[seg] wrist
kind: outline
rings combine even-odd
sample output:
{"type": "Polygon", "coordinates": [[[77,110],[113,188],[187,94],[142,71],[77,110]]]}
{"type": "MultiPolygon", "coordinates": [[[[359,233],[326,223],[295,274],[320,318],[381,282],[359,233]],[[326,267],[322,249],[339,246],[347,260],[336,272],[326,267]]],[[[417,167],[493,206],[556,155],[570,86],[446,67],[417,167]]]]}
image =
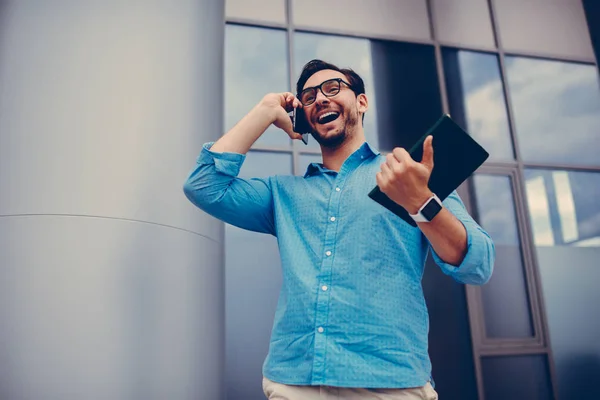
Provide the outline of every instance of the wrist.
{"type": "Polygon", "coordinates": [[[275,122],[277,118],[277,108],[281,106],[271,104],[263,99],[258,104],[256,107],[256,111],[271,124],[275,122]]]}
{"type": "Polygon", "coordinates": [[[405,209],[411,214],[416,214],[425,203],[434,195],[432,191],[427,188],[427,189],[414,196],[413,199],[412,204],[408,207],[405,209]]]}

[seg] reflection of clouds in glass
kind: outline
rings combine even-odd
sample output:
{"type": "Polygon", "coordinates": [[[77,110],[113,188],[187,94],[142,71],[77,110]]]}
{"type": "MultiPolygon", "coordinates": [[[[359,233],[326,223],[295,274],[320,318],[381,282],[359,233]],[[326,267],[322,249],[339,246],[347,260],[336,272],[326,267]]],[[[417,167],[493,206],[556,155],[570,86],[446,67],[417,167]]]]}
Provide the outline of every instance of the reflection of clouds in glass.
{"type": "Polygon", "coordinates": [[[464,51],[459,51],[458,56],[465,99],[465,110],[469,133],[489,151],[491,159],[509,160],[513,158],[512,146],[510,140],[509,125],[506,110],[502,83],[500,79],[500,74],[497,56],[487,54],[464,51]]]}
{"type": "Polygon", "coordinates": [[[600,154],[597,150],[600,145],[600,137],[597,130],[600,125],[600,95],[597,71],[594,66],[554,61],[529,59],[517,57],[507,57],[507,74],[514,112],[516,127],[523,159],[529,162],[567,163],[600,165],[600,154]]]}
{"type": "Polygon", "coordinates": [[[296,33],[294,37],[294,74],[297,79],[304,65],[309,61],[316,58],[336,65],[341,68],[351,68],[364,79],[366,95],[369,102],[369,109],[365,115],[364,126],[366,138],[374,147],[378,147],[376,116],[376,108],[374,90],[374,79],[372,70],[371,45],[368,39],[353,38],[309,33],[296,33]]]}
{"type": "Polygon", "coordinates": [[[474,177],[474,182],[479,220],[480,225],[488,232],[496,244],[503,245],[517,245],[519,244],[513,197],[510,182],[510,178],[506,176],[497,176],[477,174],[474,177]]]}
{"type": "Polygon", "coordinates": [[[560,218],[563,240],[565,242],[570,242],[575,241],[579,238],[577,226],[577,220],[573,198],[567,171],[556,171],[552,173],[554,183],[557,201],[557,205],[560,218]]]}
{"type": "Polygon", "coordinates": [[[526,184],[527,199],[531,223],[533,230],[534,242],[536,246],[555,246],[550,216],[550,209],[547,195],[544,183],[543,177],[539,176],[531,179],[527,179],[526,184]]]}
{"type": "Polygon", "coordinates": [[[578,246],[592,246],[596,245],[600,236],[600,206],[597,200],[600,196],[600,173],[585,172],[538,170],[529,169],[525,171],[527,199],[530,213],[530,218],[534,233],[535,245],[540,246],[571,245],[578,246]]]}
{"type": "Polygon", "coordinates": [[[578,242],[574,244],[574,246],[579,247],[600,247],[600,236],[597,237],[581,241],[578,242]]]}
{"type": "MultiPolygon", "coordinates": [[[[260,101],[265,94],[272,92],[281,92],[289,90],[289,86],[286,49],[287,43],[285,31],[232,25],[226,25],[225,65],[225,129],[229,130],[260,101]]],[[[267,131],[256,143],[283,146],[289,146],[288,136],[281,130],[271,127],[267,131]]]]}

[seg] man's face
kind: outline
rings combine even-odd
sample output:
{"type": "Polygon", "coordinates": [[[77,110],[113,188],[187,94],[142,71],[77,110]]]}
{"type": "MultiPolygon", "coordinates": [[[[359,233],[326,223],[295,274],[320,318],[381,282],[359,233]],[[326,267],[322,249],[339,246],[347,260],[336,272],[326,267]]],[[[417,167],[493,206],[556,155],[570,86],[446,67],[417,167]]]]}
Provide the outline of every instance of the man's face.
{"type": "MultiPolygon", "coordinates": [[[[319,90],[316,91],[316,98],[314,103],[304,107],[305,114],[312,129],[313,136],[317,142],[323,146],[334,148],[342,144],[346,138],[352,135],[359,122],[359,101],[353,91],[346,84],[340,83],[340,92],[331,97],[327,97],[319,90]]],[[[320,85],[322,82],[332,79],[339,78],[348,84],[348,80],[344,74],[340,72],[332,70],[321,70],[312,75],[305,84],[303,89],[320,85]]]]}

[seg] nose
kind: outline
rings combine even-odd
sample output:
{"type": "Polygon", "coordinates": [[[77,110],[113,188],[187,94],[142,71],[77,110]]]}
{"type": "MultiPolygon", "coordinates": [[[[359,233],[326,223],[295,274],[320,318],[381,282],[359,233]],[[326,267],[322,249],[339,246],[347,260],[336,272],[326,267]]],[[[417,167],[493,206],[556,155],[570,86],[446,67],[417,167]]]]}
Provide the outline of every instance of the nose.
{"type": "Polygon", "coordinates": [[[315,101],[315,103],[321,104],[330,102],[329,101],[329,99],[323,94],[321,90],[317,90],[315,101]]]}

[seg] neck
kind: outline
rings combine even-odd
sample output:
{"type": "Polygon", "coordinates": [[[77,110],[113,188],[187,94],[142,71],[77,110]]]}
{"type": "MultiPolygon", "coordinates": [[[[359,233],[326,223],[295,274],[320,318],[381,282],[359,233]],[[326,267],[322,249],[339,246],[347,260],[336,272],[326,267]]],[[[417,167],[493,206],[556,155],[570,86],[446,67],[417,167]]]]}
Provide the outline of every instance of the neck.
{"type": "Polygon", "coordinates": [[[323,161],[323,166],[328,169],[339,172],[346,159],[358,149],[360,148],[365,141],[364,131],[362,126],[359,126],[354,134],[353,134],[338,147],[334,148],[325,147],[321,146],[321,149],[323,161]]]}

